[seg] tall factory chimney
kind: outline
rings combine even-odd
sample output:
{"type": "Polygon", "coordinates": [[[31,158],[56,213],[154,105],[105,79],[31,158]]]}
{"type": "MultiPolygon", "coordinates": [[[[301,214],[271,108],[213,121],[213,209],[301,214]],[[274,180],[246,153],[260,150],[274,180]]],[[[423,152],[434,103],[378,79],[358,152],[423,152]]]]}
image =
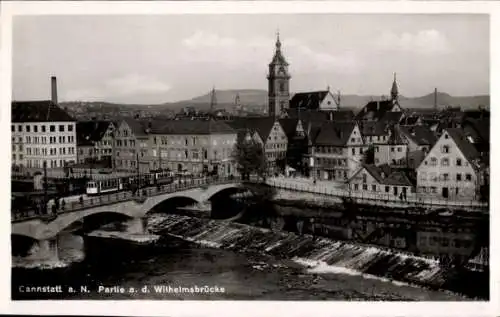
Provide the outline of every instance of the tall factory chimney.
{"type": "Polygon", "coordinates": [[[435,88],[434,95],[434,110],[436,111],[438,110],[437,95],[437,88],[435,88]]]}
{"type": "Polygon", "coordinates": [[[57,89],[57,80],[55,76],[52,76],[51,79],[51,101],[55,104],[59,103],[58,102],[57,89]]]}

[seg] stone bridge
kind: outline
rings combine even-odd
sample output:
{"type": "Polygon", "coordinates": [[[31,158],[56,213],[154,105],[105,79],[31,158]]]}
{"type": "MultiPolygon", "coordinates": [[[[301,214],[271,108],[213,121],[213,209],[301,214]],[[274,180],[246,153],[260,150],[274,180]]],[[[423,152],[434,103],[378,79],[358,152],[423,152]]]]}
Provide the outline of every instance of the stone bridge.
{"type": "Polygon", "coordinates": [[[12,223],[12,235],[17,235],[29,237],[40,241],[49,240],[54,238],[62,231],[78,221],[92,215],[104,213],[112,213],[124,216],[129,219],[129,225],[136,232],[144,231],[144,225],[141,219],[152,209],[156,206],[172,198],[187,198],[193,200],[193,203],[197,203],[202,204],[207,202],[215,195],[227,190],[232,190],[245,187],[242,183],[225,183],[227,184],[205,185],[200,185],[201,187],[188,189],[144,197],[142,201],[138,201],[138,199],[130,199],[117,202],[110,202],[106,203],[106,199],[99,205],[90,205],[80,209],[59,214],[55,219],[47,223],[40,219],[34,219],[12,223]]]}

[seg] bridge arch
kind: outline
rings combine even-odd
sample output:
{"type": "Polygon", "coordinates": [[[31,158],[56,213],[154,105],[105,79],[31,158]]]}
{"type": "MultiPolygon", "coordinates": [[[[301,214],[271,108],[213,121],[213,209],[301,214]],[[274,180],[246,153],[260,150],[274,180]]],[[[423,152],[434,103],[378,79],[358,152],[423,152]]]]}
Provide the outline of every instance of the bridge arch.
{"type": "Polygon", "coordinates": [[[18,234],[12,233],[11,236],[11,251],[12,255],[17,256],[26,256],[33,247],[37,242],[38,240],[28,235],[22,234],[18,234]]]}
{"type": "Polygon", "coordinates": [[[163,209],[179,207],[183,207],[185,206],[198,204],[201,203],[190,195],[172,195],[174,196],[169,196],[161,200],[158,200],[146,205],[144,208],[145,214],[156,212],[163,212],[163,209]]]}

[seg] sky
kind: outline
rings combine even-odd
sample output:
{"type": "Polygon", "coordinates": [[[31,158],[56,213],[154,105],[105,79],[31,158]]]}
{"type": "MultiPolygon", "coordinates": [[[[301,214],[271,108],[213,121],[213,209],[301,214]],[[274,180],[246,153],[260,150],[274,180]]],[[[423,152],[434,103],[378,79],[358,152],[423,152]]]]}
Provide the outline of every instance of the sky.
{"type": "Polygon", "coordinates": [[[489,94],[489,19],[487,15],[395,14],[287,14],[279,15],[243,14],[205,15],[179,14],[175,15],[111,16],[19,16],[14,18],[13,31],[13,100],[50,99],[50,76],[57,75],[59,101],[98,101],[153,104],[190,99],[209,92],[214,85],[217,90],[232,89],[267,89],[267,70],[275,49],[276,34],[279,29],[283,52],[289,64],[292,92],[323,90],[328,87],[343,94],[388,95],[396,72],[401,95],[409,97],[422,96],[437,89],[455,96],[489,94]]]}

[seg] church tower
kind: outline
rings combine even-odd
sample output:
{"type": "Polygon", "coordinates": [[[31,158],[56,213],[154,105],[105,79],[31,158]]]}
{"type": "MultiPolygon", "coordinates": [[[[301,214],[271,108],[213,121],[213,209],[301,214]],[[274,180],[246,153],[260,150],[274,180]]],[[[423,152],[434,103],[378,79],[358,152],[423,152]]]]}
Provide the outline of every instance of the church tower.
{"type": "Polygon", "coordinates": [[[396,80],[396,73],[394,73],[394,78],[391,90],[391,101],[392,101],[394,105],[394,103],[398,103],[398,99],[399,95],[398,88],[396,80]]]}
{"type": "Polygon", "coordinates": [[[286,115],[286,112],[289,107],[290,94],[289,87],[290,76],[288,72],[288,64],[282,54],[280,38],[278,32],[274,57],[269,65],[269,72],[267,77],[268,81],[268,104],[269,110],[268,112],[269,116],[278,117],[282,117],[286,115]]]}

